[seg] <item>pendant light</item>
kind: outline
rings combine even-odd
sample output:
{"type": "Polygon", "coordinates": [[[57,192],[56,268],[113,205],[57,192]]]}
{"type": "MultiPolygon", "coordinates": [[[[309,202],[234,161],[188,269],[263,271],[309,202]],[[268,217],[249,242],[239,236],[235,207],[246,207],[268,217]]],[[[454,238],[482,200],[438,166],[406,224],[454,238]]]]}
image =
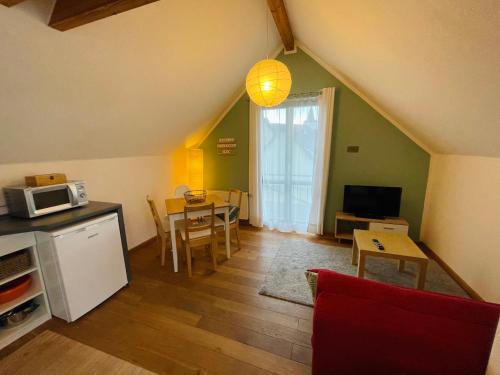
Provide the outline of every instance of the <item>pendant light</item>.
{"type": "MultiPolygon", "coordinates": [[[[246,78],[246,90],[251,100],[257,105],[265,107],[272,107],[281,104],[288,96],[290,92],[292,82],[290,72],[285,64],[277,60],[267,58],[256,63],[250,70],[246,78]]],[[[269,28],[268,25],[268,11],[266,7],[266,29],[267,35],[266,50],[268,51],[269,28]]]]}

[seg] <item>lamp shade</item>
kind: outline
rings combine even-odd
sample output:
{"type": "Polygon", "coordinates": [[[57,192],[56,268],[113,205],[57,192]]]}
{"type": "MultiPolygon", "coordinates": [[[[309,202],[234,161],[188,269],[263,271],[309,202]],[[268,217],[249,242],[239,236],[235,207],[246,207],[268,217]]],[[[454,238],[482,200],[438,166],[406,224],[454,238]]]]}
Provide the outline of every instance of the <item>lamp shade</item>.
{"type": "Polygon", "coordinates": [[[251,100],[257,105],[265,107],[271,107],[281,104],[288,96],[292,85],[291,75],[286,65],[279,61],[272,59],[265,59],[256,63],[250,70],[246,78],[246,90],[251,100]]]}
{"type": "Polygon", "coordinates": [[[203,149],[188,149],[187,168],[188,166],[188,185],[192,189],[203,189],[204,182],[203,179],[203,170],[204,162],[203,153],[203,149]]]}

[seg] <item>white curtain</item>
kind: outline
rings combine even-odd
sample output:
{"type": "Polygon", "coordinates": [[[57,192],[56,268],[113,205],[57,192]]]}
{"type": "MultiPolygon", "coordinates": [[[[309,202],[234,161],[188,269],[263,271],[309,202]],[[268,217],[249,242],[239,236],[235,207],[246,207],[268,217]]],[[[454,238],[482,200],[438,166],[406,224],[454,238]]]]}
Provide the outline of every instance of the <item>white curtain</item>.
{"type": "Polygon", "coordinates": [[[323,234],[326,199],[327,195],[332,135],[334,107],[334,97],[335,89],[331,87],[322,89],[321,94],[318,99],[319,110],[318,127],[318,135],[316,139],[316,151],[313,176],[312,189],[312,202],[307,230],[308,232],[318,234],[323,234]]]}
{"type": "Polygon", "coordinates": [[[249,221],[251,225],[258,227],[263,227],[262,214],[262,185],[261,162],[261,108],[250,101],[249,122],[249,195],[249,221]]]}
{"type": "Polygon", "coordinates": [[[306,97],[304,98],[290,99],[277,107],[261,109],[261,151],[261,164],[262,186],[261,191],[262,213],[262,221],[265,226],[287,232],[294,231],[303,233],[307,231],[308,223],[312,200],[312,184],[317,140],[318,118],[318,97],[306,97]]]}

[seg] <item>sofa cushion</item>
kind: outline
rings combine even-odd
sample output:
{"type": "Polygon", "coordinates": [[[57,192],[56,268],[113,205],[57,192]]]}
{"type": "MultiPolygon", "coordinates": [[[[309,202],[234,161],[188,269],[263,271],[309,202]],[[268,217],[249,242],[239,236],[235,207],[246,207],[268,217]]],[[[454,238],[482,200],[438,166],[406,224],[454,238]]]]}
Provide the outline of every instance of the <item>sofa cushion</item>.
{"type": "Polygon", "coordinates": [[[499,305],[491,304],[412,289],[392,286],[324,270],[319,271],[313,326],[313,374],[374,375],[382,374],[431,375],[445,374],[464,375],[481,375],[485,372],[498,321],[499,305]]]}

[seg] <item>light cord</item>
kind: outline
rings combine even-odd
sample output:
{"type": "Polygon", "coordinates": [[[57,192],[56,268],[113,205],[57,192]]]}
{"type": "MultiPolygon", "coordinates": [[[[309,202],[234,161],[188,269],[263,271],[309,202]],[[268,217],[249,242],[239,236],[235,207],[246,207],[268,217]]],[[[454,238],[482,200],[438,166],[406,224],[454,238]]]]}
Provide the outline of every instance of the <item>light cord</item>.
{"type": "Polygon", "coordinates": [[[268,46],[269,42],[269,24],[268,20],[269,16],[269,11],[266,6],[266,42],[266,58],[269,59],[269,50],[268,46]]]}

